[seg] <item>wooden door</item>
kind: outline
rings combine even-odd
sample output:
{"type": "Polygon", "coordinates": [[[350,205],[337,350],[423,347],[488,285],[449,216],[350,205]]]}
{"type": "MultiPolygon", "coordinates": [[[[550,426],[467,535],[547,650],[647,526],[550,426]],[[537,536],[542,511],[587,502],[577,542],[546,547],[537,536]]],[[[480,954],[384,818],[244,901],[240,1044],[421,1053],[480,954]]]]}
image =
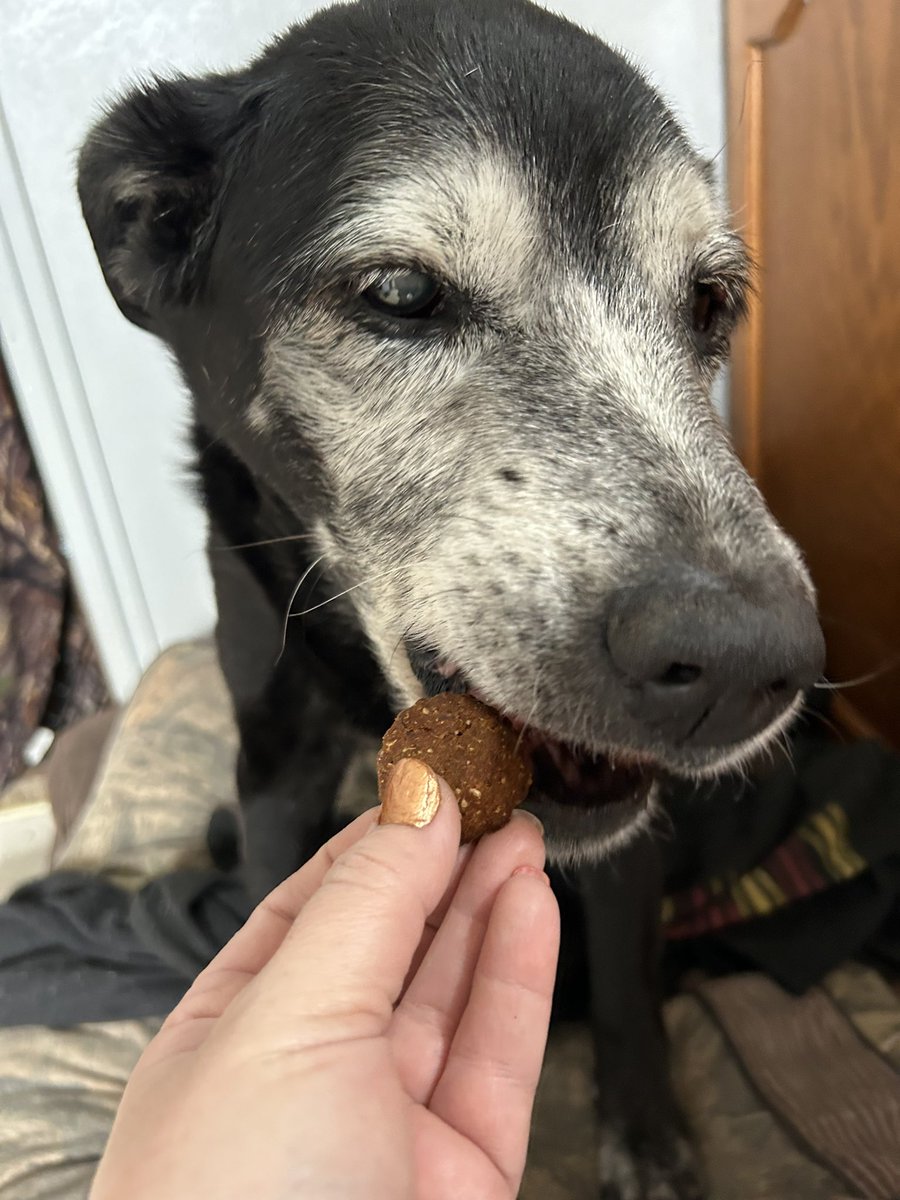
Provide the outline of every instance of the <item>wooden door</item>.
{"type": "Polygon", "coordinates": [[[818,589],[832,681],[880,671],[872,683],[840,692],[840,716],[858,732],[874,732],[900,746],[900,2],[885,0],[726,0],[729,106],[729,180],[734,215],[758,263],[758,288],[748,324],[736,341],[732,385],[732,414],[738,448],[774,511],[805,552],[818,589]]]}

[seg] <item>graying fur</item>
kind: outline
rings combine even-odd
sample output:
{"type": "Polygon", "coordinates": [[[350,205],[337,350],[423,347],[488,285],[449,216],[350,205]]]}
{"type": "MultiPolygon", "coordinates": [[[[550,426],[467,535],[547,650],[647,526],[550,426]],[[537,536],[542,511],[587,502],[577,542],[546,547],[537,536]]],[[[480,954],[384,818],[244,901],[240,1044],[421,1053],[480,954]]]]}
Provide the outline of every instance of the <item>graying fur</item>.
{"type": "MultiPolygon", "coordinates": [[[[365,263],[418,262],[490,305],[491,323],[449,342],[414,343],[377,338],[348,323],[326,288],[271,332],[263,386],[251,420],[258,427],[262,413],[313,446],[329,483],[331,511],[317,529],[318,547],[344,588],[357,586],[352,599],[399,703],[410,704],[421,690],[399,643],[410,636],[438,646],[480,692],[510,714],[528,713],[541,730],[599,752],[629,744],[612,711],[604,707],[590,659],[590,621],[606,595],[636,577],[657,557],[678,554],[725,576],[750,577],[765,556],[808,578],[794,546],[778,527],[735,455],[708,399],[714,372],[700,366],[673,316],[686,275],[698,258],[746,272],[742,249],[724,220],[701,163],[675,150],[660,156],[654,172],[633,179],[616,231],[622,249],[612,274],[594,278],[566,250],[565,214],[553,211],[536,182],[488,144],[418,164],[416,176],[388,171],[365,184],[311,253],[335,260],[345,274],[359,264],[358,287],[368,283],[365,263]],[[515,487],[497,474],[503,467],[523,477],[515,487]]],[[[739,761],[786,725],[784,718],[746,745],[682,762],[665,753],[669,766],[704,774],[739,761]]],[[[569,859],[611,848],[608,838],[590,839],[581,813],[579,833],[557,839],[556,855],[569,859]]]]}
{"type": "MultiPolygon", "coordinates": [[[[738,310],[747,285],[748,259],[714,195],[709,166],[698,158],[660,98],[634,68],[600,42],[535,5],[504,0],[369,0],[321,12],[289,32],[242,72],[159,82],[113,107],[81,152],[80,185],[86,217],[111,289],[127,315],[168,342],[193,394],[195,428],[234,455],[235,464],[276,500],[287,535],[295,519],[311,549],[284,596],[311,562],[326,574],[336,612],[350,614],[357,643],[368,640],[396,704],[410,703],[421,691],[406,645],[431,647],[492,704],[550,736],[592,753],[643,755],[672,770],[701,776],[739,763],[782,730],[791,711],[742,744],[711,749],[669,741],[625,710],[623,684],[602,644],[610,597],[676,563],[752,595],[759,577],[795,596],[812,587],[795,547],[778,527],[734,453],[710,402],[710,387],[728,346],[726,329],[701,348],[690,327],[696,284],[713,281],[738,310]],[[457,318],[412,333],[376,321],[360,297],[385,269],[417,269],[440,279],[459,302],[457,318]]],[[[637,815],[599,805],[555,813],[550,849],[567,859],[602,853],[637,815]]],[[[268,597],[281,602],[281,577],[268,597]]]]}

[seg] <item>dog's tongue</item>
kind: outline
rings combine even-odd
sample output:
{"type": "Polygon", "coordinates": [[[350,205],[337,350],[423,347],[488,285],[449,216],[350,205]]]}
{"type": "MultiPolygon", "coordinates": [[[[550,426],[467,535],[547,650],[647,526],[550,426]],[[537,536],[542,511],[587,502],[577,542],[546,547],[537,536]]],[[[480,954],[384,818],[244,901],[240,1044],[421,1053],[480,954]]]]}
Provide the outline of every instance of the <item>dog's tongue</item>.
{"type": "Polygon", "coordinates": [[[631,798],[649,779],[647,771],[639,765],[617,764],[604,755],[593,756],[579,751],[563,743],[543,736],[537,731],[526,731],[522,736],[523,745],[530,753],[535,788],[550,798],[560,803],[592,807],[631,798]]]}
{"type": "Polygon", "coordinates": [[[584,782],[582,768],[570,751],[562,743],[536,735],[529,746],[529,750],[533,755],[536,750],[541,749],[550,758],[563,781],[566,785],[574,790],[581,790],[584,782]]]}

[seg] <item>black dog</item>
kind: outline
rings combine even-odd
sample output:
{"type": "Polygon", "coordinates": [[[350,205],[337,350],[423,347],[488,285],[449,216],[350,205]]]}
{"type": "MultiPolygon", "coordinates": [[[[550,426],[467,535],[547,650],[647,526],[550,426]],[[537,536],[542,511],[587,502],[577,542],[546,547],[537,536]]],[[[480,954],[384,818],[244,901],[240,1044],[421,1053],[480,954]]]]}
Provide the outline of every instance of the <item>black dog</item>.
{"type": "Polygon", "coordinates": [[[648,827],[662,771],[699,778],[745,761],[786,727],[821,667],[822,647],[809,576],[734,455],[709,403],[709,388],[745,299],[747,256],[718,209],[710,176],[666,107],[633,67],[595,38],[525,0],[367,0],[318,13],[239,72],[142,86],[114,106],[89,137],[79,162],[82,205],[106,279],[123,313],[168,344],[193,395],[194,435],[219,605],[218,641],[241,732],[239,777],[247,874],[254,892],[264,893],[308,856],[327,832],[335,794],[361,733],[380,737],[396,708],[443,687],[469,688],[529,728],[536,782],[528,804],[544,821],[551,858],[580,866],[597,984],[592,1002],[603,1083],[605,1196],[666,1198],[697,1194],[669,1085],[652,981],[660,874],[648,827]],[[618,847],[617,872],[596,865],[618,847]]]}

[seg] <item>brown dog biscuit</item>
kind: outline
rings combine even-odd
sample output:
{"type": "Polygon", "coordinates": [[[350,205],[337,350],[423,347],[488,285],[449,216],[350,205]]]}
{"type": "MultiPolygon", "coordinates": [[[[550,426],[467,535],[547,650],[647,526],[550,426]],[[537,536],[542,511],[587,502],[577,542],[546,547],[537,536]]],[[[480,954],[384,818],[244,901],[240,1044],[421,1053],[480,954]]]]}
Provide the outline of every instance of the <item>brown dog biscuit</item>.
{"type": "Polygon", "coordinates": [[[387,780],[394,765],[402,758],[418,758],[444,778],[456,794],[461,814],[461,842],[470,842],[507,824],[514,808],[524,800],[531,783],[531,769],[518,750],[518,736],[514,729],[491,708],[467,694],[443,693],[420,700],[399,714],[384,737],[377,762],[379,793],[384,797],[387,780]]]}

